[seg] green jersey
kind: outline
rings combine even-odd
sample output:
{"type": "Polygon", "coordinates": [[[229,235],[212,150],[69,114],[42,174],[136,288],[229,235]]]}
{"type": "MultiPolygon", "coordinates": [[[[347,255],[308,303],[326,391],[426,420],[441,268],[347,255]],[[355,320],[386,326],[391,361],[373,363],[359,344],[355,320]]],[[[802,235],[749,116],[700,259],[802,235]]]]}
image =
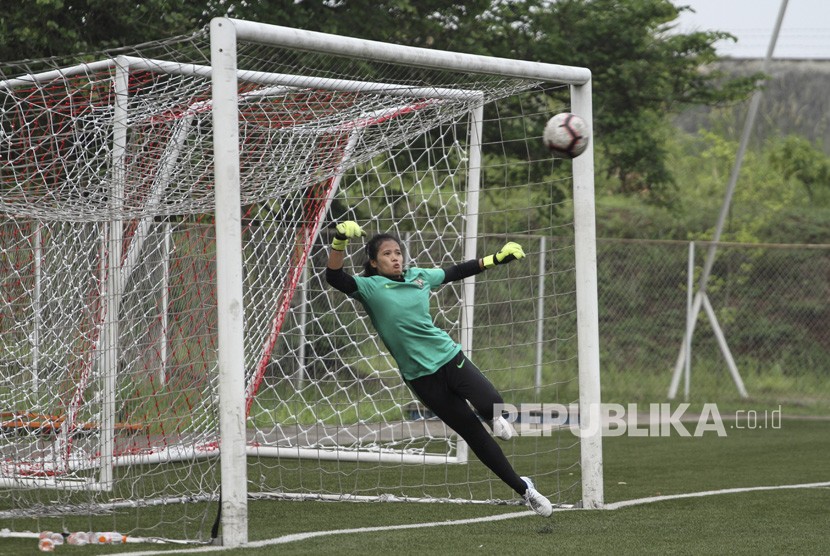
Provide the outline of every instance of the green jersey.
{"type": "Polygon", "coordinates": [[[445,278],[444,269],[429,269],[411,268],[405,271],[402,283],[379,275],[367,277],[354,276],[358,289],[351,297],[361,302],[383,342],[395,360],[404,379],[411,380],[434,373],[456,355],[462,349],[447,333],[434,325],[430,312],[430,291],[439,287],[445,278]]]}

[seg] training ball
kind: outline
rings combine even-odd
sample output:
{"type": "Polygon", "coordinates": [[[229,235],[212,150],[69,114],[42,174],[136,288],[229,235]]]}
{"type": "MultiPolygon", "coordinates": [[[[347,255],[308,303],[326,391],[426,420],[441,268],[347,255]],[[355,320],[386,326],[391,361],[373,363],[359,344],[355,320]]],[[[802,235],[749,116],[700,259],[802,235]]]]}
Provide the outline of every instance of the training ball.
{"type": "Polygon", "coordinates": [[[577,115],[570,113],[560,113],[549,119],[544,129],[543,136],[544,143],[555,157],[571,159],[577,157],[586,150],[590,141],[590,135],[587,123],[577,115]]]}

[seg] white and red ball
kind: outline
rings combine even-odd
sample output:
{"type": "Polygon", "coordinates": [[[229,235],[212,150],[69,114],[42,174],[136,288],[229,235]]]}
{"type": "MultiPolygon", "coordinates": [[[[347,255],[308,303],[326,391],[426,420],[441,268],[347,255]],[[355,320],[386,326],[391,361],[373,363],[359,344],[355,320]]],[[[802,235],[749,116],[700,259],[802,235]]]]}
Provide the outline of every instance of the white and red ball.
{"type": "Polygon", "coordinates": [[[587,123],[580,117],[572,113],[560,113],[549,119],[544,129],[543,136],[544,143],[555,157],[570,159],[577,157],[587,149],[590,141],[590,133],[587,123]]]}

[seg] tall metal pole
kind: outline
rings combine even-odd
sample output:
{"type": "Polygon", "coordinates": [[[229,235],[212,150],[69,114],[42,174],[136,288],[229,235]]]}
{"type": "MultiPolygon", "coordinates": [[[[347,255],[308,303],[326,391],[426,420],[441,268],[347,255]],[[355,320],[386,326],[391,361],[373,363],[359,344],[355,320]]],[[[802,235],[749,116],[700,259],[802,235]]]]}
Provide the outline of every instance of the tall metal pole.
{"type": "MultiPolygon", "coordinates": [[[[713,239],[709,247],[699,282],[698,290],[693,301],[692,314],[692,323],[695,322],[703,304],[707,286],[716,255],[719,242],[727,216],[731,207],[732,199],[742,165],[743,160],[752,131],[763,94],[759,87],[753,94],[733,167],[714,233],[713,239]]],[[[688,337],[684,336],[671,384],[669,390],[669,399],[674,399],[685,360],[689,355],[686,348],[691,342],[691,335],[694,329],[694,324],[686,329],[688,337]]],[[[764,74],[768,71],[789,0],[782,0],[762,68],[764,74]]],[[[736,368],[731,368],[732,374],[740,379],[736,368]]],[[[731,359],[731,355],[724,353],[726,359],[731,359]]],[[[738,383],[739,391],[743,386],[738,383]]]]}
{"type": "MultiPolygon", "coordinates": [[[[759,87],[753,94],[733,168],[719,216],[712,242],[709,247],[705,263],[699,284],[699,290],[702,294],[705,291],[714,261],[718,245],[731,204],[732,199],[742,165],[743,160],[754,126],[755,121],[763,94],[759,87]]],[[[786,9],[788,0],[782,0],[778,15],[762,69],[764,73],[768,71],[786,9]]]]}

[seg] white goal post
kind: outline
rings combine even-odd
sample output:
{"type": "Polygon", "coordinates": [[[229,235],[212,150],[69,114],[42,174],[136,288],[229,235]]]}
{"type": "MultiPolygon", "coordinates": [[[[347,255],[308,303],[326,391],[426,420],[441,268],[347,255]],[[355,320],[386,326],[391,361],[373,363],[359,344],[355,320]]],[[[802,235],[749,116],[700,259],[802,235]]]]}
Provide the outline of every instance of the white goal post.
{"type": "MultiPolygon", "coordinates": [[[[243,300],[239,203],[240,185],[237,93],[239,89],[236,50],[237,41],[249,41],[315,52],[326,52],[357,59],[379,60],[418,67],[440,68],[570,84],[573,111],[583,117],[591,129],[592,115],[590,72],[581,68],[484,57],[379,43],[229,19],[214,19],[211,23],[211,41],[217,200],[216,215],[217,236],[226,240],[217,243],[220,350],[221,403],[222,475],[232,475],[232,489],[223,484],[223,507],[225,539],[232,546],[246,541],[246,495],[245,480],[238,471],[245,468],[245,431],[239,424],[244,421],[244,398],[238,388],[244,375],[243,300]]],[[[588,152],[574,161],[574,213],[579,355],[580,427],[589,432],[592,424],[586,416],[599,414],[600,391],[599,376],[599,350],[593,164],[593,153],[590,145],[588,152]]],[[[581,437],[583,504],[587,507],[600,507],[603,501],[601,442],[601,427],[594,425],[595,431],[581,437]]],[[[471,170],[477,170],[472,159],[471,170]]],[[[476,236],[474,229],[469,239],[476,236]]]]}
{"type": "MultiPolygon", "coordinates": [[[[247,543],[249,501],[276,499],[441,501],[520,504],[522,500],[471,455],[462,441],[415,400],[365,315],[352,300],[326,285],[323,273],[334,221],[359,220],[370,234],[391,233],[401,238],[409,265],[439,268],[494,252],[506,241],[519,241],[529,256],[432,293],[432,316],[465,350],[511,404],[564,407],[559,426],[528,423],[527,435],[501,445],[512,465],[558,506],[603,507],[593,147],[570,163],[552,159],[541,138],[546,120],[558,111],[574,111],[592,126],[591,73],[583,68],[407,47],[218,17],[199,33],[88,56],[0,64],[0,460],[0,530],[98,530],[197,543],[213,542],[211,526],[221,505],[222,542],[229,547],[247,543]]],[[[364,254],[355,241],[345,257],[348,270],[359,274],[364,254]]]]}

